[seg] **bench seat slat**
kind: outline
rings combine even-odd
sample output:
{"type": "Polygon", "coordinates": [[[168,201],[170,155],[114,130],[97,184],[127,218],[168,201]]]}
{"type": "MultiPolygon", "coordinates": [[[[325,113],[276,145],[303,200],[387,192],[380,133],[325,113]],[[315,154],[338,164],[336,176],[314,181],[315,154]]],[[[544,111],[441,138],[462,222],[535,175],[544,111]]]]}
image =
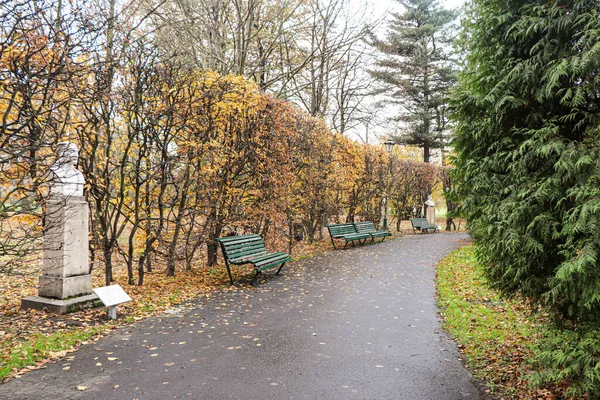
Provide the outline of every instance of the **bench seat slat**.
{"type": "Polygon", "coordinates": [[[340,236],[338,237],[343,238],[349,240],[361,239],[368,238],[369,236],[368,234],[362,233],[355,233],[353,234],[349,234],[340,236]]]}
{"type": "Polygon", "coordinates": [[[256,257],[252,257],[250,260],[253,264],[257,264],[263,261],[268,260],[275,259],[281,256],[281,255],[288,256],[288,254],[284,252],[277,252],[275,253],[270,253],[262,255],[260,255],[256,257]]]}
{"type": "Polygon", "coordinates": [[[268,253],[261,237],[257,234],[250,234],[248,235],[232,236],[215,239],[221,245],[221,249],[224,257],[231,283],[233,284],[233,280],[229,264],[239,265],[250,264],[256,268],[257,274],[253,282],[253,284],[261,271],[280,265],[279,272],[285,263],[292,258],[285,252],[268,253]]]}
{"type": "Polygon", "coordinates": [[[434,224],[429,223],[429,221],[425,218],[410,218],[410,221],[414,232],[416,229],[421,230],[419,231],[428,233],[429,229],[435,230],[433,231],[435,232],[438,228],[438,226],[434,224]]]}
{"type": "Polygon", "coordinates": [[[385,230],[377,230],[374,225],[373,222],[369,221],[364,222],[355,223],[355,225],[357,232],[366,233],[367,233],[373,237],[392,236],[390,235],[392,234],[385,230]]]}
{"type": "Polygon", "coordinates": [[[262,257],[260,257],[260,260],[251,259],[252,264],[253,264],[258,267],[266,265],[289,257],[287,253],[275,253],[273,254],[269,254],[262,257]]]}
{"type": "Polygon", "coordinates": [[[281,264],[290,260],[291,260],[291,257],[287,257],[283,259],[280,259],[271,263],[264,265],[262,265],[256,269],[259,271],[263,271],[277,266],[281,264]]]}
{"type": "Polygon", "coordinates": [[[334,239],[344,239],[347,246],[348,242],[353,242],[357,241],[362,244],[368,239],[372,237],[368,234],[362,233],[357,232],[354,224],[350,223],[346,223],[342,224],[333,224],[327,225],[328,230],[330,234],[334,248],[335,248],[335,244],[334,239]]]}
{"type": "Polygon", "coordinates": [[[370,232],[371,236],[391,236],[391,233],[386,231],[377,231],[373,232],[370,232]]]}

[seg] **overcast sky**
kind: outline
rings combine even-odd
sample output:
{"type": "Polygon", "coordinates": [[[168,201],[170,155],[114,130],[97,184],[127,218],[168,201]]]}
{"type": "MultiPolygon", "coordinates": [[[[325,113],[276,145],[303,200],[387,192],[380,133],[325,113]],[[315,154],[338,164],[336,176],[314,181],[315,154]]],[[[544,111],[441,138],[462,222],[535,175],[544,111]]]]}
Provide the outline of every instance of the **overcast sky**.
{"type": "MultiPolygon", "coordinates": [[[[462,6],[465,2],[465,0],[441,0],[441,4],[446,8],[456,8],[462,6]]],[[[382,5],[385,4],[393,4],[398,5],[398,2],[397,2],[393,0],[373,0],[374,3],[377,4],[381,3],[382,5]]]]}
{"type": "MultiPolygon", "coordinates": [[[[376,10],[374,11],[384,13],[388,10],[400,10],[401,6],[398,1],[392,0],[370,0],[370,2],[376,6],[376,10]]],[[[440,2],[444,8],[458,8],[465,4],[465,0],[441,0],[440,2]]]]}

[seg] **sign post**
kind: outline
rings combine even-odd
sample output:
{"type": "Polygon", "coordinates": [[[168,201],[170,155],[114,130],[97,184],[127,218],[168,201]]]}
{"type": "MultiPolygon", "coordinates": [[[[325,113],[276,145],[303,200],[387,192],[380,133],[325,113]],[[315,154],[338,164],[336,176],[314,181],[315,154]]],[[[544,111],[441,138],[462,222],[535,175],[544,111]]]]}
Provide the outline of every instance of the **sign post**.
{"type": "Polygon", "coordinates": [[[116,306],[118,305],[132,300],[128,294],[120,287],[121,286],[119,284],[93,289],[93,292],[97,295],[100,300],[108,309],[108,316],[112,319],[116,319],[117,315],[116,306]]]}

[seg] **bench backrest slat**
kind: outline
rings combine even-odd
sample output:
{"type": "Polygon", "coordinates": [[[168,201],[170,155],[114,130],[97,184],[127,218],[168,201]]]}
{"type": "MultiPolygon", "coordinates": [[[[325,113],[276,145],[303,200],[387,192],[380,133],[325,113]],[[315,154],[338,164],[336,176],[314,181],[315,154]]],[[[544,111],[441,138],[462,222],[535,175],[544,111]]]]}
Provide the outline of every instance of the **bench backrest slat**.
{"type": "Polygon", "coordinates": [[[333,224],[327,225],[327,227],[330,233],[333,237],[341,235],[357,233],[356,229],[352,223],[347,223],[343,224],[333,224]]]}
{"type": "Polygon", "coordinates": [[[363,222],[354,223],[355,228],[358,233],[370,233],[375,232],[377,231],[372,221],[365,221],[363,222]]]}
{"type": "Polygon", "coordinates": [[[265,254],[267,253],[263,240],[258,234],[251,234],[250,235],[246,235],[227,237],[215,239],[220,243],[224,253],[228,259],[234,259],[245,258],[265,254]]]}
{"type": "Polygon", "coordinates": [[[425,218],[411,218],[410,220],[412,224],[414,227],[418,227],[430,225],[429,221],[425,218]]]}
{"type": "Polygon", "coordinates": [[[260,236],[257,234],[246,234],[248,235],[230,236],[214,239],[220,243],[225,244],[229,244],[242,243],[255,240],[262,240],[260,236]]]}
{"type": "Polygon", "coordinates": [[[264,245],[258,246],[249,246],[238,249],[230,250],[226,250],[227,257],[231,259],[239,258],[243,258],[251,256],[259,255],[267,253],[266,249],[264,245]]]}

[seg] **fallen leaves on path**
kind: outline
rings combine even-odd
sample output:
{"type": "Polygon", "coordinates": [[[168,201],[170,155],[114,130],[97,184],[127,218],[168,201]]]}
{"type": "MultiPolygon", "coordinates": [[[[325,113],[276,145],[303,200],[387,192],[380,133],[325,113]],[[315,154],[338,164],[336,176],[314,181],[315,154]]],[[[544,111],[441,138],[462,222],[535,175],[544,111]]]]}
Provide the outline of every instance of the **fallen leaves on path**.
{"type": "MultiPolygon", "coordinates": [[[[21,298],[37,295],[37,286],[39,282],[40,265],[32,263],[29,270],[21,271],[22,275],[16,276],[0,275],[0,369],[0,384],[35,369],[43,368],[46,363],[54,361],[77,349],[79,345],[97,341],[121,325],[143,320],[151,316],[169,312],[182,312],[181,305],[200,296],[210,296],[216,289],[236,292],[239,288],[229,286],[229,279],[225,267],[220,264],[211,269],[201,265],[190,271],[178,271],[175,277],[168,277],[156,266],[155,272],[146,274],[144,286],[131,286],[127,284],[127,277],[124,265],[114,264],[114,284],[120,284],[133,300],[119,306],[118,311],[119,318],[113,321],[107,318],[105,308],[98,308],[60,316],[34,310],[20,310],[21,298]]],[[[298,260],[331,250],[331,244],[326,236],[325,240],[314,242],[311,246],[302,241],[294,247],[293,259],[298,260]]],[[[252,279],[254,271],[251,266],[234,267],[234,279],[246,286],[252,279]]],[[[105,286],[102,268],[95,268],[93,272],[94,287],[105,286]]],[[[308,278],[305,272],[299,274],[288,267],[283,272],[297,277],[303,280],[308,278]]],[[[273,243],[275,248],[286,248],[287,242],[273,243]]],[[[115,357],[109,357],[108,361],[116,361],[115,357]]],[[[97,366],[103,365],[99,360],[97,366]]],[[[263,346],[260,342],[255,346],[263,346]]]]}

